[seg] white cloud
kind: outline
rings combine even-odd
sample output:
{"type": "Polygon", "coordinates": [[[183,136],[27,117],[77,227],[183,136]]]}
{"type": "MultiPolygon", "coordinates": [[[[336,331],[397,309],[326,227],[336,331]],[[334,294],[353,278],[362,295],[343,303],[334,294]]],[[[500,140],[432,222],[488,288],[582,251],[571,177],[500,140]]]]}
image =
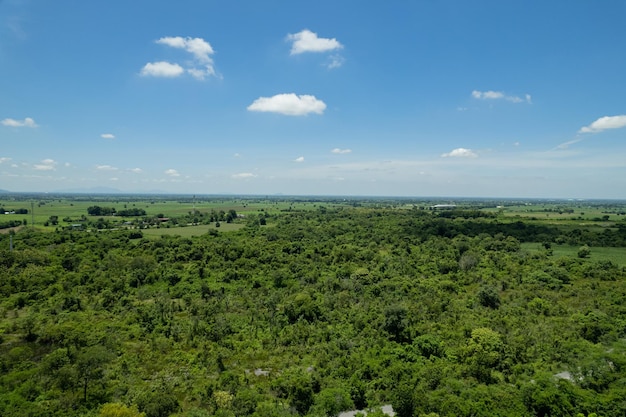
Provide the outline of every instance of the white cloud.
{"type": "Polygon", "coordinates": [[[184,67],[176,63],[171,63],[163,61],[159,62],[146,64],[142,70],[141,75],[148,76],[171,77],[177,77],[186,72],[198,80],[202,80],[209,76],[217,76],[211,56],[215,53],[210,43],[201,38],[179,37],[164,37],[157,40],[156,43],[183,50],[191,54],[193,57],[192,63],[187,63],[184,67]]]}
{"type": "Polygon", "coordinates": [[[97,170],[104,171],[115,171],[119,169],[110,165],[97,165],[96,168],[97,170]]]}
{"type": "Polygon", "coordinates": [[[302,95],[298,96],[292,92],[288,94],[279,94],[272,97],[261,97],[255,100],[252,104],[247,107],[248,111],[270,112],[293,116],[301,116],[311,113],[322,114],[326,108],[326,104],[322,101],[311,95],[302,95]]]}
{"type": "Polygon", "coordinates": [[[589,125],[581,128],[578,133],[595,133],[603,131],[609,129],[614,129],[626,127],[626,115],[618,115],[616,116],[607,116],[599,118],[589,125]]]}
{"type": "Polygon", "coordinates": [[[34,167],[35,170],[44,171],[56,170],[56,168],[57,162],[51,159],[43,159],[40,164],[35,164],[34,167]]]}
{"type": "Polygon", "coordinates": [[[335,54],[336,55],[332,55],[329,57],[330,63],[326,66],[330,69],[338,68],[342,66],[344,64],[345,60],[341,55],[335,54]]]}
{"type": "Polygon", "coordinates": [[[335,148],[331,150],[331,153],[338,154],[345,154],[350,153],[353,151],[350,149],[345,149],[335,148]]]}
{"type": "Polygon", "coordinates": [[[474,158],[478,156],[477,154],[470,149],[462,148],[457,148],[451,151],[452,152],[442,154],[441,157],[455,157],[470,158],[474,158]]]}
{"type": "Polygon", "coordinates": [[[517,103],[527,102],[528,104],[532,104],[531,95],[529,94],[525,94],[524,98],[516,96],[510,96],[500,91],[491,91],[493,90],[486,91],[482,91],[474,90],[471,94],[473,98],[483,100],[497,100],[502,99],[510,102],[517,103]]]}
{"type": "Polygon", "coordinates": [[[161,62],[148,63],[142,68],[141,73],[142,76],[165,77],[173,78],[179,76],[183,74],[185,70],[180,65],[176,64],[172,64],[168,62],[164,61],[159,61],[161,62]]]}
{"type": "Polygon", "coordinates": [[[131,172],[136,173],[138,174],[143,172],[144,171],[140,168],[133,168],[128,170],[131,172]]]}
{"type": "Polygon", "coordinates": [[[101,134],[101,138],[106,139],[114,139],[115,137],[114,135],[109,133],[104,133],[106,134],[101,134]]]}
{"type": "Polygon", "coordinates": [[[232,178],[237,179],[245,179],[254,178],[258,176],[252,173],[237,173],[239,174],[234,174],[233,173],[232,178]]]}
{"type": "Polygon", "coordinates": [[[208,65],[203,69],[193,68],[187,69],[187,72],[195,78],[199,80],[203,80],[208,76],[214,76],[216,75],[215,71],[213,67],[209,65],[208,65]]]}
{"type": "Polygon", "coordinates": [[[319,38],[316,33],[306,29],[294,34],[288,34],[287,40],[293,41],[291,51],[290,53],[293,55],[308,52],[325,52],[343,48],[343,45],[334,38],[319,38]]]}
{"type": "Polygon", "coordinates": [[[499,99],[504,97],[504,95],[502,92],[490,91],[482,92],[477,90],[473,90],[475,91],[472,91],[472,96],[477,99],[499,99]]]}
{"type": "Polygon", "coordinates": [[[13,159],[9,157],[0,157],[0,164],[4,163],[5,162],[11,161],[13,159]]]}
{"type": "Polygon", "coordinates": [[[579,138],[577,139],[571,140],[560,144],[555,148],[559,150],[564,150],[569,148],[572,145],[581,141],[583,140],[579,138]]]}
{"type": "Polygon", "coordinates": [[[38,127],[33,118],[27,117],[23,120],[17,120],[9,118],[7,118],[1,121],[1,122],[4,126],[15,127],[27,127],[34,128],[38,127]]]}
{"type": "Polygon", "coordinates": [[[176,48],[183,49],[193,55],[200,62],[212,64],[212,60],[209,56],[214,54],[214,50],[208,42],[201,38],[179,37],[164,37],[156,41],[156,43],[165,45],[176,48]]]}
{"type": "Polygon", "coordinates": [[[174,177],[179,177],[180,175],[180,174],[177,170],[173,169],[169,169],[164,172],[164,173],[169,176],[174,177]]]}
{"type": "Polygon", "coordinates": [[[304,162],[305,158],[302,156],[299,157],[294,160],[294,162],[298,162],[299,163],[304,162]]]}

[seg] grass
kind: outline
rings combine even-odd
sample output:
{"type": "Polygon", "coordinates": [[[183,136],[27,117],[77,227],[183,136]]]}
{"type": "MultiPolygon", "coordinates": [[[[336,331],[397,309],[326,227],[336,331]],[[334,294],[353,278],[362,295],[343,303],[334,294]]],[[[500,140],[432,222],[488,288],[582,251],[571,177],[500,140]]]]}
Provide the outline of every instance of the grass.
{"type": "MultiPolygon", "coordinates": [[[[594,261],[610,261],[621,266],[626,267],[626,248],[616,247],[591,247],[591,254],[589,258],[586,258],[594,261]]],[[[561,245],[556,245],[552,244],[553,257],[577,257],[579,246],[561,245]]],[[[522,249],[531,252],[544,252],[545,250],[541,243],[522,243],[522,249]]]]}
{"type": "MultiPolygon", "coordinates": [[[[249,199],[233,198],[185,198],[173,199],[114,197],[92,197],[60,198],[17,200],[8,198],[0,199],[0,206],[7,210],[27,209],[29,214],[1,214],[5,220],[26,220],[28,225],[32,225],[33,219],[36,226],[41,226],[53,216],[57,216],[61,226],[67,226],[74,222],[64,222],[65,217],[75,221],[83,215],[95,220],[95,217],[88,216],[88,208],[92,206],[112,207],[118,210],[137,208],[145,210],[147,216],[155,216],[161,214],[166,217],[179,217],[195,210],[208,214],[211,210],[227,212],[232,209],[241,214],[273,213],[292,210],[314,210],[321,206],[331,207],[341,205],[340,203],[254,198],[249,199]]],[[[121,217],[110,218],[118,221],[121,217]]],[[[123,218],[123,220],[133,220],[133,218],[123,218]]],[[[53,226],[48,227],[53,230],[53,226]]]]}
{"type": "Polygon", "coordinates": [[[236,223],[221,223],[221,227],[216,227],[214,224],[206,225],[189,226],[165,228],[142,229],[141,231],[145,237],[156,237],[164,235],[175,235],[185,237],[197,236],[208,233],[211,230],[217,230],[220,232],[225,232],[236,231],[246,226],[244,224],[236,223]]]}

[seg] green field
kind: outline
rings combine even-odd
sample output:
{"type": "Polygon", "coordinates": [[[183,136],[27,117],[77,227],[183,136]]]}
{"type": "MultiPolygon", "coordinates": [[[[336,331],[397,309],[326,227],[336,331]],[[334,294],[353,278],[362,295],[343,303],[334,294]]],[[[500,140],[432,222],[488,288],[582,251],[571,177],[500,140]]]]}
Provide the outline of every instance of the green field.
{"type": "Polygon", "coordinates": [[[147,237],[156,237],[164,235],[180,236],[183,237],[199,236],[207,233],[211,230],[216,230],[220,232],[226,232],[239,230],[246,226],[239,223],[221,223],[220,227],[216,227],[215,224],[205,225],[174,227],[168,228],[164,227],[151,229],[146,229],[142,230],[143,235],[147,237]]]}
{"type": "MultiPolygon", "coordinates": [[[[43,226],[53,216],[58,216],[59,226],[70,226],[83,216],[88,216],[88,208],[92,206],[111,207],[118,211],[135,208],[145,210],[147,216],[180,217],[196,211],[200,213],[235,210],[238,214],[251,215],[262,213],[275,214],[286,211],[314,210],[321,206],[330,207],[340,206],[342,202],[326,202],[311,200],[290,199],[242,198],[220,198],[162,197],[147,198],[134,196],[130,197],[119,196],[113,197],[83,196],[56,198],[49,197],[33,198],[9,198],[5,197],[0,200],[0,207],[7,211],[22,209],[28,210],[28,214],[3,214],[0,221],[16,220],[25,221],[29,225],[54,231],[54,226],[43,226]]],[[[106,220],[119,222],[133,220],[133,217],[105,216],[106,220]]]]}
{"type": "MultiPolygon", "coordinates": [[[[612,247],[591,247],[591,254],[587,259],[591,261],[610,261],[621,266],[626,267],[626,248],[612,247]]],[[[551,248],[554,257],[577,257],[579,246],[561,245],[555,245],[553,244],[551,248]]],[[[533,253],[546,252],[546,250],[541,243],[522,243],[521,245],[522,249],[533,253]]]]}

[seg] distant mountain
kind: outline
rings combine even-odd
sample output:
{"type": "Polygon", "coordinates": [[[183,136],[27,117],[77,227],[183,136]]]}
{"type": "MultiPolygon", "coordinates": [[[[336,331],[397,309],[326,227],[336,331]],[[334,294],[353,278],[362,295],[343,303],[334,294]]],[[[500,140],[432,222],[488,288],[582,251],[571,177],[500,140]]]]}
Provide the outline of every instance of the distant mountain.
{"type": "Polygon", "coordinates": [[[10,191],[2,189],[0,189],[0,194],[4,194],[11,193],[10,191]]]}

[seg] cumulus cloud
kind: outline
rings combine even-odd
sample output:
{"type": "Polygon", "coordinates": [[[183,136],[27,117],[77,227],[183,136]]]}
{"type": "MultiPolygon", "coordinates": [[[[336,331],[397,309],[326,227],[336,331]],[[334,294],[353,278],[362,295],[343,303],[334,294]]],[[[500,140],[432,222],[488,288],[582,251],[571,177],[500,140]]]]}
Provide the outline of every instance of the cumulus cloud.
{"type": "Polygon", "coordinates": [[[179,177],[180,175],[180,174],[177,170],[173,169],[167,169],[164,173],[169,176],[174,177],[179,177]]]}
{"type": "Polygon", "coordinates": [[[254,178],[258,176],[252,173],[238,173],[232,175],[232,178],[237,179],[245,179],[254,178]]]}
{"type": "Polygon", "coordinates": [[[187,72],[195,78],[199,80],[203,80],[208,76],[215,76],[216,74],[214,68],[208,65],[203,68],[191,68],[187,69],[187,72]]]}
{"type": "Polygon", "coordinates": [[[140,168],[133,168],[128,170],[131,172],[136,173],[138,174],[143,172],[144,171],[140,168]]]}
{"type": "Polygon", "coordinates": [[[589,125],[581,128],[578,133],[596,133],[601,132],[608,129],[614,129],[626,127],[626,115],[618,115],[616,116],[607,116],[599,118],[589,125]]]}
{"type": "Polygon", "coordinates": [[[317,36],[317,34],[307,29],[306,29],[294,34],[288,34],[287,40],[292,42],[291,54],[293,55],[308,52],[325,52],[343,48],[343,45],[334,38],[321,38],[317,36]]]}
{"type": "Polygon", "coordinates": [[[299,163],[304,162],[305,158],[302,156],[299,157],[294,160],[294,162],[298,162],[299,163]]]}
{"type": "Polygon", "coordinates": [[[156,41],[156,43],[165,45],[176,48],[182,49],[190,53],[200,62],[213,64],[210,55],[214,55],[214,51],[210,43],[201,38],[179,37],[163,37],[156,41]]]}
{"type": "Polygon", "coordinates": [[[515,103],[520,103],[525,102],[532,105],[532,98],[530,94],[525,94],[523,98],[516,96],[507,95],[503,92],[499,91],[494,91],[490,90],[488,91],[484,91],[474,90],[471,94],[473,98],[481,100],[500,100],[500,99],[515,103]]]}
{"type": "Polygon", "coordinates": [[[306,115],[310,113],[322,114],[326,108],[326,104],[322,101],[311,95],[302,95],[298,96],[292,92],[288,94],[280,94],[270,97],[261,97],[255,100],[252,104],[247,107],[248,111],[270,112],[293,116],[299,116],[306,115]]]}
{"type": "Polygon", "coordinates": [[[142,68],[141,73],[142,76],[164,77],[173,78],[182,75],[185,71],[181,66],[177,64],[173,64],[165,61],[159,61],[161,62],[148,63],[142,68]]]}
{"type": "Polygon", "coordinates": [[[209,42],[201,38],[181,37],[164,37],[157,40],[156,43],[178,49],[181,49],[191,54],[193,58],[190,63],[186,63],[184,67],[177,63],[171,63],[164,61],[146,64],[140,74],[144,76],[167,77],[176,77],[180,76],[186,72],[198,80],[202,80],[209,76],[216,76],[213,59],[210,57],[215,53],[209,42]]]}
{"type": "Polygon", "coordinates": [[[38,127],[33,118],[27,117],[26,118],[22,120],[18,120],[9,118],[7,118],[1,121],[1,122],[4,126],[15,127],[27,127],[34,128],[38,127]]]}
{"type": "Polygon", "coordinates": [[[345,149],[335,148],[331,150],[331,153],[338,154],[345,154],[350,153],[353,151],[350,149],[345,149]]]}
{"type": "Polygon", "coordinates": [[[34,167],[35,170],[44,171],[56,170],[56,168],[57,162],[51,159],[43,159],[39,164],[35,164],[34,167]]]}
{"type": "Polygon", "coordinates": [[[97,170],[104,171],[115,171],[119,169],[110,165],[97,165],[96,168],[97,170]]]}
{"type": "Polygon", "coordinates": [[[114,139],[115,137],[114,135],[109,133],[104,133],[106,134],[101,134],[101,138],[106,139],[114,139]]]}
{"type": "Polygon", "coordinates": [[[3,162],[8,162],[12,160],[12,158],[8,157],[0,157],[0,164],[5,163],[3,162]]]}
{"type": "Polygon", "coordinates": [[[442,154],[441,157],[450,157],[469,158],[474,158],[478,156],[475,152],[470,149],[462,148],[457,148],[451,151],[452,152],[442,154]]]}

